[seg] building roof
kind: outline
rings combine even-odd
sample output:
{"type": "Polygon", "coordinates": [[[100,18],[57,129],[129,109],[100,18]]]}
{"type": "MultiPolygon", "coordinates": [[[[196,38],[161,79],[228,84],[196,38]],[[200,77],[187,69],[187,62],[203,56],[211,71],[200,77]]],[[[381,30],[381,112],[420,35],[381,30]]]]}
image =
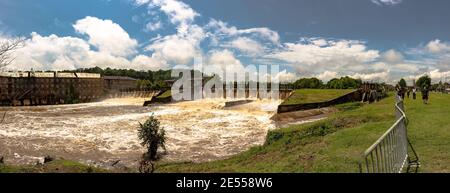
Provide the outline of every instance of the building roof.
{"type": "Polygon", "coordinates": [[[136,80],[138,79],[130,78],[132,77],[120,76],[104,76],[102,77],[106,80],[136,80]]]}
{"type": "Polygon", "coordinates": [[[19,71],[17,72],[0,72],[0,76],[3,77],[34,77],[43,78],[47,77],[48,78],[56,77],[61,78],[101,78],[101,74],[91,73],[81,73],[75,72],[77,73],[69,72],[37,72],[23,71],[19,71]]]}

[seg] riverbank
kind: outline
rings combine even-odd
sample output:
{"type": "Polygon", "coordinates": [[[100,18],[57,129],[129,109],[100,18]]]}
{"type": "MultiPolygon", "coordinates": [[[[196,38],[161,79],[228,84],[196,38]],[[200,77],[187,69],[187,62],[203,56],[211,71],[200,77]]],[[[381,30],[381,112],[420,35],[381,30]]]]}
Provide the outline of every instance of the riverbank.
{"type": "MultiPolygon", "coordinates": [[[[350,103],[335,106],[340,110],[327,118],[318,122],[284,128],[270,131],[267,135],[265,145],[254,147],[249,150],[224,160],[201,163],[161,163],[157,170],[159,172],[283,172],[359,172],[358,165],[363,151],[375,142],[395,121],[394,108],[394,96],[392,92],[389,97],[372,104],[350,103]]],[[[430,98],[430,104],[426,105],[420,100],[405,99],[406,113],[409,119],[408,135],[418,154],[422,165],[418,172],[450,172],[450,147],[449,143],[450,135],[450,95],[437,93],[431,93],[430,98]]]]}

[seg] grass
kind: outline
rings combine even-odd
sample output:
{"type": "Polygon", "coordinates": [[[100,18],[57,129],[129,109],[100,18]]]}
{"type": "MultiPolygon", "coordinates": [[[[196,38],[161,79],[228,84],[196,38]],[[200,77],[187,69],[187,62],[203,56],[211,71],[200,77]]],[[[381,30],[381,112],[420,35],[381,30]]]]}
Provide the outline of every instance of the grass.
{"type": "MultiPolygon", "coordinates": [[[[379,102],[371,104],[353,103],[340,104],[336,106],[340,111],[323,120],[317,122],[280,129],[270,131],[267,135],[265,145],[257,146],[227,159],[209,162],[199,163],[186,162],[180,163],[158,163],[157,172],[279,172],[283,173],[290,172],[358,172],[358,165],[362,152],[374,142],[395,122],[393,92],[390,96],[379,102]]],[[[450,94],[431,93],[430,98],[430,104],[426,105],[419,100],[405,99],[405,110],[409,120],[408,131],[408,136],[417,152],[421,162],[420,172],[450,172],[450,94]]],[[[0,163],[0,172],[74,172],[78,173],[101,172],[113,172],[66,160],[56,160],[41,166],[7,166],[0,163]]]]}
{"type": "Polygon", "coordinates": [[[164,98],[171,97],[171,90],[168,90],[166,91],[162,94],[156,97],[159,98],[164,98]]]}
{"type": "Polygon", "coordinates": [[[95,167],[82,164],[74,161],[58,159],[47,163],[43,165],[23,165],[19,166],[11,165],[0,164],[0,173],[100,173],[107,172],[107,170],[95,167]]]}
{"type": "MultiPolygon", "coordinates": [[[[392,92],[389,97],[377,103],[372,104],[350,103],[337,106],[340,112],[318,122],[270,131],[263,146],[256,146],[247,151],[223,160],[201,163],[159,163],[158,172],[358,172],[358,165],[362,152],[380,137],[395,121],[394,108],[394,98],[392,92]]],[[[424,172],[450,172],[450,95],[432,93],[430,97],[430,105],[425,105],[419,100],[406,99],[405,104],[406,112],[410,122],[408,129],[409,137],[419,155],[422,165],[419,171],[424,172]]]]}
{"type": "Polygon", "coordinates": [[[292,91],[295,92],[287,99],[281,104],[286,105],[299,104],[312,103],[323,102],[328,101],[349,93],[355,91],[354,89],[300,89],[292,91]]]}

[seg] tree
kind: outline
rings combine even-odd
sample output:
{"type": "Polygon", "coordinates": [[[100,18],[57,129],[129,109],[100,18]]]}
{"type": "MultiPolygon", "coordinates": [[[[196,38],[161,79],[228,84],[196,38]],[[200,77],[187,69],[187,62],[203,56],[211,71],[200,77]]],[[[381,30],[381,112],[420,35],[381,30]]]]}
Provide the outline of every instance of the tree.
{"type": "Polygon", "coordinates": [[[159,146],[166,150],[165,146],[165,142],[166,138],[165,135],[165,131],[162,127],[161,129],[159,120],[155,118],[153,114],[143,124],[139,122],[140,126],[138,130],[138,136],[141,141],[141,145],[147,148],[147,152],[143,154],[139,170],[140,172],[149,173],[149,172],[153,173],[154,169],[154,163],[152,163],[160,158],[157,154],[159,146]],[[151,169],[148,168],[149,165],[151,165],[151,169]]]}
{"type": "Polygon", "coordinates": [[[294,87],[299,89],[304,88],[312,88],[316,89],[318,88],[322,88],[324,85],[322,81],[318,79],[313,77],[314,78],[302,78],[294,82],[294,87]]]}
{"type": "Polygon", "coordinates": [[[427,75],[425,75],[421,77],[416,81],[416,85],[420,88],[423,88],[425,86],[430,86],[431,84],[431,78],[427,75]]]}
{"type": "Polygon", "coordinates": [[[350,77],[346,76],[344,77],[339,78],[341,79],[335,78],[331,79],[327,84],[326,87],[332,89],[346,89],[353,88],[355,89],[360,87],[362,83],[363,82],[359,79],[354,79],[350,77]]]}
{"type": "Polygon", "coordinates": [[[0,41],[0,69],[5,67],[12,63],[12,62],[15,58],[12,56],[12,52],[20,48],[24,45],[24,39],[22,38],[18,38],[16,39],[0,41]]]}
{"type": "Polygon", "coordinates": [[[404,88],[408,86],[407,85],[406,81],[402,78],[398,83],[400,87],[404,88]]]}

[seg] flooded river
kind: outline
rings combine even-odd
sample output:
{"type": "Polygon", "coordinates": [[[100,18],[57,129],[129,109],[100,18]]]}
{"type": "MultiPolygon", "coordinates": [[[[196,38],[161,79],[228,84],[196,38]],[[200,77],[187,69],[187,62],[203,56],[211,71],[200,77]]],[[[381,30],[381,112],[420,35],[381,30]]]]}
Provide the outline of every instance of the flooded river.
{"type": "Polygon", "coordinates": [[[140,156],[145,151],[140,145],[137,136],[137,129],[140,122],[144,122],[149,115],[154,114],[160,121],[166,131],[167,141],[167,154],[163,157],[167,161],[190,161],[199,162],[220,159],[246,150],[253,146],[263,144],[267,131],[276,127],[270,118],[275,112],[280,101],[258,101],[230,108],[223,108],[224,100],[219,99],[182,102],[165,105],[146,107],[141,106],[145,99],[139,98],[121,98],[119,99],[109,99],[101,102],[67,105],[20,107],[0,107],[0,123],[5,111],[7,112],[3,121],[0,125],[0,156],[5,156],[7,162],[15,164],[27,164],[34,163],[46,155],[79,161],[83,163],[106,167],[119,160],[122,165],[130,167],[135,167],[140,156]]]}

